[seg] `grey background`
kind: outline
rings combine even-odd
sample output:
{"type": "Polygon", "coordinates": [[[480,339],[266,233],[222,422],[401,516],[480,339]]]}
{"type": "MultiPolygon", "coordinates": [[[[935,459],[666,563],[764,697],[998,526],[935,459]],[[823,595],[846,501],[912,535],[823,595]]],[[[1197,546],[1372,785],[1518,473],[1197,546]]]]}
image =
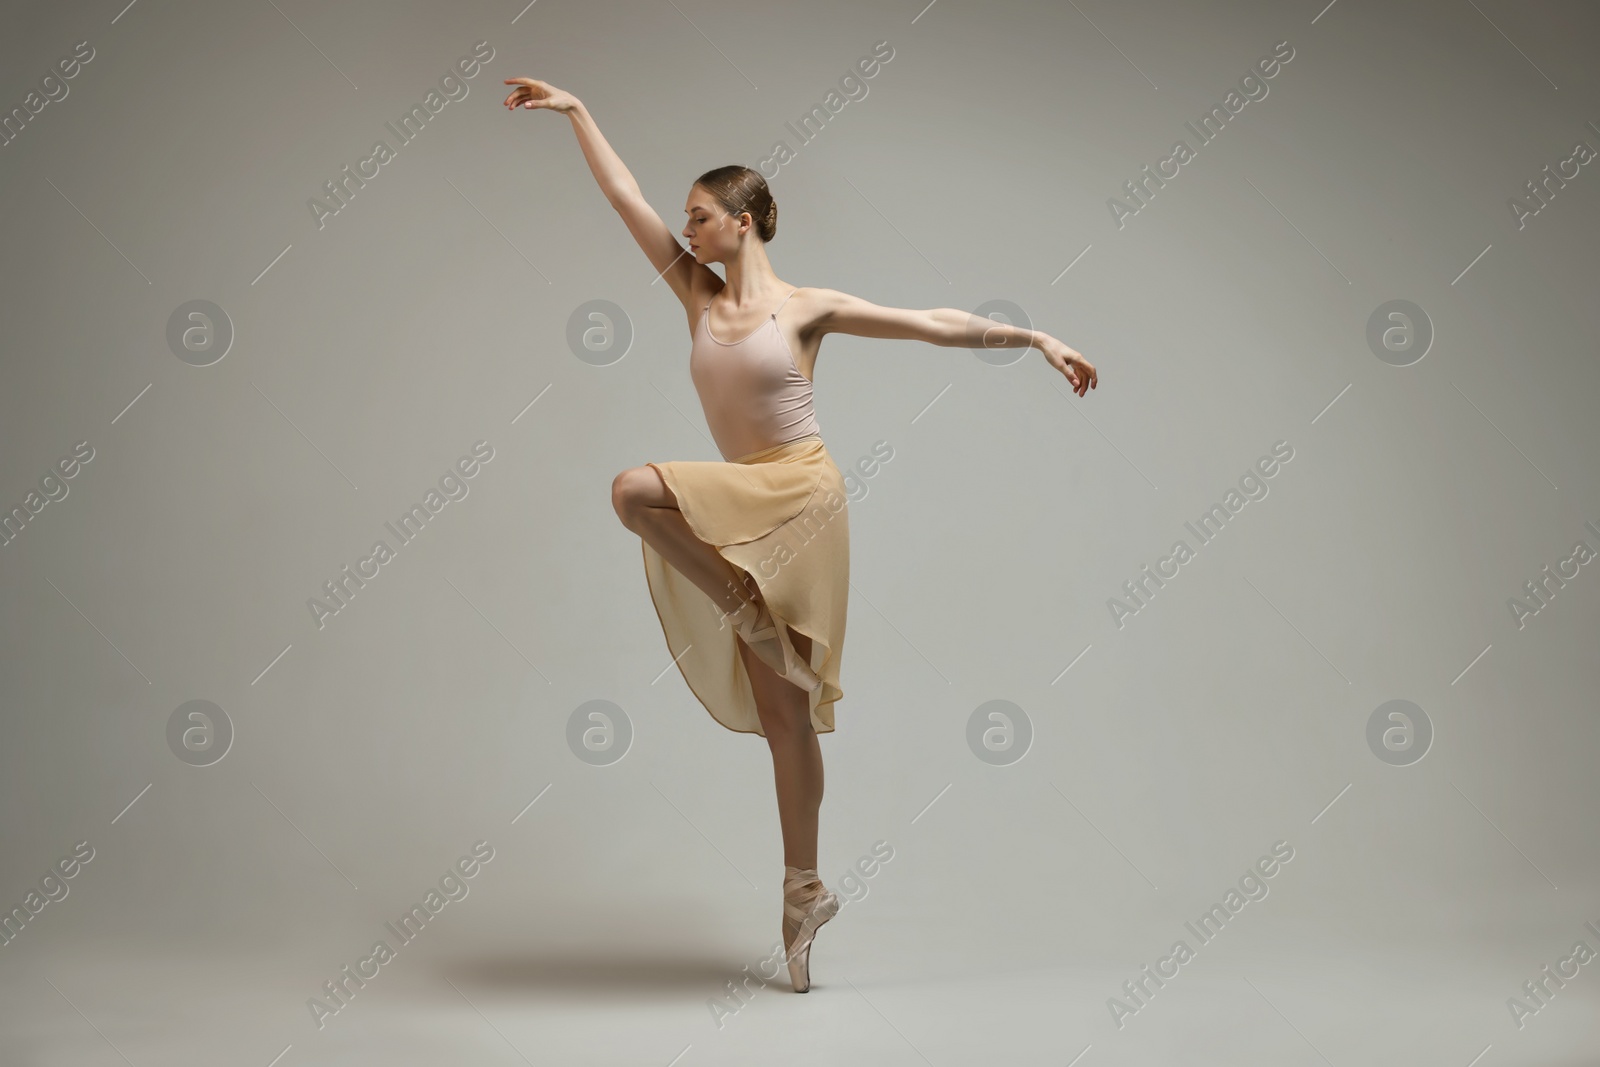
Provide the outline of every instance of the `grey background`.
{"type": "Polygon", "coordinates": [[[0,505],[14,507],[79,440],[96,456],[0,555],[5,655],[0,661],[0,901],[11,908],[80,840],[96,855],[0,955],[5,1064],[456,1063],[1596,1064],[1600,963],[1591,963],[1519,1030],[1505,1002],[1600,923],[1594,651],[1600,580],[1589,565],[1520,630],[1506,603],[1597,524],[1595,162],[1520,229],[1506,203],[1581,140],[1599,147],[1595,9],[1587,3],[781,4],[184,3],[12,4],[0,42],[0,107],[12,109],[80,39],[97,55],[0,155],[5,266],[0,505]],[[842,469],[887,440],[895,452],[852,502],[852,596],[837,733],[827,737],[820,868],[832,886],[880,839],[895,850],[818,941],[807,999],[774,982],[719,1028],[706,1004],[777,939],[782,855],[765,743],[718,727],[672,670],[631,535],[611,512],[611,477],[650,459],[716,459],[688,374],[685,318],[595,186],[565,117],[499,107],[510,75],[537,76],[580,96],[673,230],[696,174],[793,147],[776,175],[778,276],[895,306],[967,308],[1005,299],[1098,365],[1100,388],[1079,400],[1037,352],[1001,368],[960,349],[832,335],[816,366],[818,421],[842,469]],[[305,1004],[480,839],[496,850],[469,887],[320,1031],[305,1004]],[[1105,605],[1281,439],[1295,450],[1268,488],[1120,630],[1105,605]],[[481,439],[496,457],[322,630],[305,605],[481,439]],[[1280,839],[1295,859],[1121,1029],[1106,1005],[1280,839]],[[320,230],[306,205],[482,39],[495,49],[479,76],[320,230]],[[1106,205],[1284,39],[1296,56],[1120,230],[1106,205]],[[1414,300],[1437,332],[1426,358],[1395,368],[1366,346],[1367,319],[1389,299],[1414,300]],[[223,360],[195,368],[167,347],[168,316],[196,298],[224,307],[237,334],[223,360]],[[1420,762],[1391,767],[1367,748],[1368,716],[1397,697],[1424,708],[1436,735],[1420,762]],[[236,732],[222,760],[196,768],[167,747],[172,710],[196,698],[219,704],[236,732]],[[568,717],[595,698],[616,702],[634,731],[622,760],[592,767],[567,747],[568,717]],[[967,747],[968,718],[991,699],[1021,706],[1034,735],[1021,761],[994,767],[967,747]],[[623,308],[632,347],[609,367],[585,363],[566,344],[571,316],[593,299],[623,308]],[[882,39],[895,54],[809,144],[787,129],[882,39]]]}

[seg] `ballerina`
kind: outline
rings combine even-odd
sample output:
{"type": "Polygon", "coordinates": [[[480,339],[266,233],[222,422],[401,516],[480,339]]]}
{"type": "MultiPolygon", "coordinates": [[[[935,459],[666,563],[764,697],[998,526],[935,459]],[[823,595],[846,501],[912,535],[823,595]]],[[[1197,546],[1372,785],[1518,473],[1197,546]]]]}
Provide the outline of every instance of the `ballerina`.
{"type": "Polygon", "coordinates": [[[766,250],[776,233],[777,207],[763,176],[738,164],[716,168],[695,179],[686,198],[682,246],[652,207],[579,98],[538,79],[517,77],[504,103],[508,109],[545,109],[567,114],[595,179],[657,272],[683,304],[691,337],[690,372],[722,461],[655,461],[623,471],[613,480],[612,503],[621,522],[640,537],[647,582],[670,651],[691,691],[721,726],[765,737],[772,755],[785,865],[782,935],[792,988],[809,990],[809,953],[816,931],[837,913],[839,901],[816,871],[818,823],[824,780],[818,734],[833,731],[849,584],[848,511],[844,479],[825,447],[813,405],[812,379],[821,340],[828,333],[917,340],[948,347],[1037,348],[1080,397],[1097,386],[1097,371],[1081,354],[1044,332],[1011,326],[949,307],[924,310],[884,307],[833,289],[792,286],[776,277],[766,250]],[[726,278],[710,269],[721,262],[726,278]]]}

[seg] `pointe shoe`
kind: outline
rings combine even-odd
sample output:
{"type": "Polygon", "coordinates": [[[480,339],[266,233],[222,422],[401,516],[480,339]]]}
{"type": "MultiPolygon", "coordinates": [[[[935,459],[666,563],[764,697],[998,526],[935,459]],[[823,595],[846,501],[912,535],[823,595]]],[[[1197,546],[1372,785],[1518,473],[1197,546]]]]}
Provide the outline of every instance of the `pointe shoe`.
{"type": "Polygon", "coordinates": [[[764,604],[758,606],[755,601],[745,601],[739,610],[728,617],[734,621],[737,633],[760,659],[786,680],[808,692],[814,692],[822,686],[822,679],[815,674],[794,648],[787,635],[787,626],[779,626],[764,604]],[[763,614],[766,620],[765,625],[757,625],[763,614]],[[772,647],[774,641],[778,647],[776,654],[772,647]]]}
{"type": "Polygon", "coordinates": [[[784,914],[800,924],[794,942],[786,948],[786,960],[794,992],[803,993],[809,991],[809,952],[818,929],[837,914],[840,905],[837,896],[823,885],[814,868],[804,869],[786,866],[784,884],[784,914]]]}

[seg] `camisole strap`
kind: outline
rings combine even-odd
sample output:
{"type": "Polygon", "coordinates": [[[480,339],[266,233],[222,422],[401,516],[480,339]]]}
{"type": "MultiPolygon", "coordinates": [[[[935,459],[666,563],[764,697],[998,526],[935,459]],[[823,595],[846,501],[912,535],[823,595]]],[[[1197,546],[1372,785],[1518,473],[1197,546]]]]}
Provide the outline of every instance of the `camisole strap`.
{"type": "Polygon", "coordinates": [[[792,296],[794,292],[798,291],[798,289],[795,289],[785,296],[778,306],[774,311],[771,316],[775,320],[777,312],[778,312],[786,301],[792,296]]]}

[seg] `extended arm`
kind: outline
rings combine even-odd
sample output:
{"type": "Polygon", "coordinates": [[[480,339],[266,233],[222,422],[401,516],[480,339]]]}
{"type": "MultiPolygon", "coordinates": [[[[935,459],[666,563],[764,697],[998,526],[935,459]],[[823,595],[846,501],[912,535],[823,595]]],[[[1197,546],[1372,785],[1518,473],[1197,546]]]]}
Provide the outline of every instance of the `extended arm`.
{"type": "Polygon", "coordinates": [[[596,123],[579,98],[537,79],[511,78],[505,83],[519,86],[506,98],[507,107],[544,108],[567,114],[589,167],[604,196],[618,213],[660,277],[664,278],[688,309],[693,305],[695,292],[712,287],[720,280],[709,268],[694,261],[655,210],[647,203],[634,177],[600,131],[596,123]]]}
{"type": "Polygon", "coordinates": [[[959,309],[944,307],[924,310],[884,307],[837,290],[819,289],[815,303],[819,310],[816,328],[821,333],[843,333],[865,337],[911,339],[947,347],[988,348],[1038,348],[1050,364],[1065,375],[1079,396],[1098,386],[1095,367],[1074,350],[1044,331],[1027,329],[981,317],[959,309]]]}

